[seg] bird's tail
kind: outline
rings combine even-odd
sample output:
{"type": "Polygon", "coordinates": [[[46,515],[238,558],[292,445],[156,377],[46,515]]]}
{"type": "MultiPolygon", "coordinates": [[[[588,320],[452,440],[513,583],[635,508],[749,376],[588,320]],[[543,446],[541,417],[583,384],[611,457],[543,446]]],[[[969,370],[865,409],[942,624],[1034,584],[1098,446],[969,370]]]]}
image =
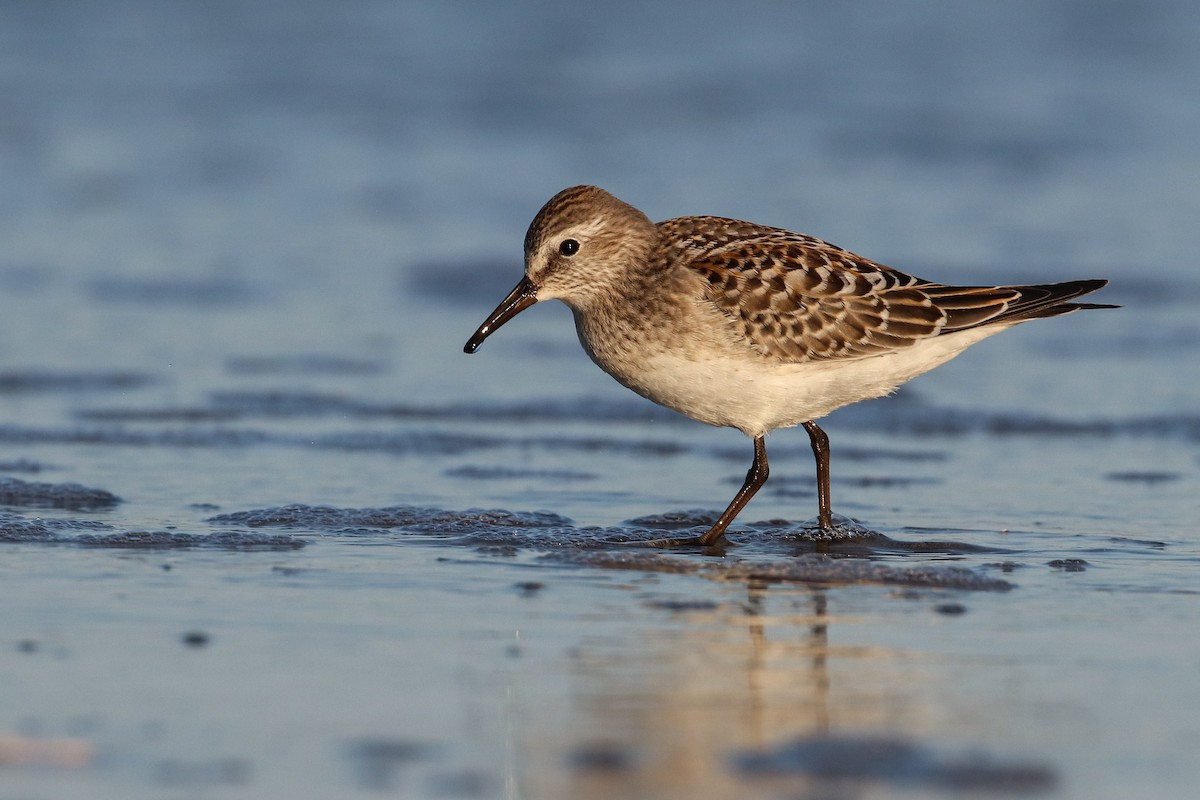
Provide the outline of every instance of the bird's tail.
{"type": "Polygon", "coordinates": [[[1012,324],[1032,319],[1052,317],[1084,309],[1115,308],[1119,306],[1105,304],[1068,302],[1073,299],[1100,289],[1109,282],[1100,278],[1039,285],[980,287],[959,287],[940,285],[920,287],[939,308],[948,314],[941,333],[949,333],[983,325],[1012,324]]]}
{"type": "Polygon", "coordinates": [[[993,322],[1017,322],[1031,319],[1051,317],[1086,309],[1116,308],[1120,306],[1109,304],[1085,303],[1073,303],[1068,301],[1097,290],[1108,284],[1108,280],[1092,279],[1049,284],[1012,287],[1020,293],[1019,298],[1011,303],[1008,309],[993,322]]]}

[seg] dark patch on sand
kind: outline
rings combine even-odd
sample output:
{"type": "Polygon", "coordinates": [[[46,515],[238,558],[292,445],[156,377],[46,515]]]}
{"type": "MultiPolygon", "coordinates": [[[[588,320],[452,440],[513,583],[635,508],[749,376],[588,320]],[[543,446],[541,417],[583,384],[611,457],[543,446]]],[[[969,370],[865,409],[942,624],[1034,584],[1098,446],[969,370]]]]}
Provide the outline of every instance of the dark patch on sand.
{"type": "Polygon", "coordinates": [[[347,753],[356,764],[361,786],[374,791],[392,791],[400,784],[402,773],[408,768],[418,763],[434,761],[441,757],[443,748],[437,744],[407,739],[396,739],[371,737],[352,741],[347,744],[347,753]]]}
{"type": "Polygon", "coordinates": [[[303,548],[307,543],[303,540],[289,535],[267,535],[248,532],[226,531],[204,534],[194,534],[169,531],[129,531],[109,534],[83,534],[74,540],[79,546],[102,548],[147,550],[208,549],[245,551],[250,550],[293,550],[303,548]]]}
{"type": "Polygon", "coordinates": [[[81,419],[97,422],[176,423],[195,423],[228,422],[237,419],[240,415],[237,411],[203,408],[102,408],[100,409],[84,409],[76,412],[75,416],[81,419]]]}
{"type": "Polygon", "coordinates": [[[963,567],[934,564],[913,567],[879,562],[878,557],[896,553],[973,551],[972,546],[951,542],[902,542],[869,530],[844,517],[836,517],[834,527],[828,530],[782,522],[756,523],[729,536],[730,541],[714,548],[669,550],[647,546],[650,541],[662,539],[664,531],[705,530],[713,515],[703,511],[685,511],[641,518],[621,527],[575,527],[568,519],[548,512],[512,512],[504,510],[451,510],[410,506],[379,508],[339,508],[327,506],[290,505],[217,515],[207,521],[217,525],[232,524],[254,528],[277,527],[343,535],[364,535],[373,531],[426,536],[446,545],[469,547],[485,555],[512,557],[523,551],[540,552],[542,559],[596,567],[698,575],[712,579],[793,582],[833,585],[864,583],[995,591],[1013,588],[1011,583],[963,567]]]}
{"type": "Polygon", "coordinates": [[[602,741],[583,744],[573,749],[568,755],[568,765],[576,772],[614,778],[632,770],[637,761],[634,749],[629,746],[614,742],[602,741]]]}
{"type": "Polygon", "coordinates": [[[205,549],[242,551],[253,550],[295,550],[307,545],[306,540],[290,535],[226,530],[197,534],[172,531],[121,531],[112,525],[98,521],[63,519],[30,518],[8,512],[0,512],[0,544],[36,543],[53,545],[115,549],[154,550],[205,549]]]}
{"type": "Polygon", "coordinates": [[[499,466],[489,467],[469,465],[446,470],[442,473],[448,477],[463,478],[473,480],[522,480],[531,479],[551,481],[581,481],[594,480],[597,476],[591,473],[562,470],[548,470],[522,469],[499,466]]]}
{"type": "MultiPolygon", "coordinates": [[[[981,792],[1024,795],[1047,792],[1055,788],[1057,777],[1052,767],[1036,762],[1003,761],[974,752],[967,755],[942,753],[932,747],[885,735],[819,735],[803,738],[771,748],[746,751],[734,755],[733,764],[742,777],[752,780],[795,777],[845,788],[856,783],[957,792],[981,792]]],[[[837,792],[834,796],[855,796],[837,792]]],[[[827,796],[819,792],[808,796],[827,796]]]]}
{"type": "Polygon", "coordinates": [[[27,371],[8,371],[0,372],[0,393],[32,393],[55,392],[104,391],[116,391],[140,388],[151,383],[153,378],[145,374],[129,372],[52,372],[36,370],[27,371]]]}
{"type": "Polygon", "coordinates": [[[511,512],[500,510],[484,510],[450,511],[441,509],[410,506],[358,509],[295,504],[286,506],[252,510],[214,516],[207,521],[219,524],[238,524],[250,527],[280,527],[310,529],[316,531],[336,531],[348,528],[374,528],[379,529],[410,528],[419,533],[452,525],[457,532],[491,527],[514,528],[541,528],[569,525],[571,521],[557,515],[544,512],[511,512]]]}
{"type": "Polygon", "coordinates": [[[712,579],[743,582],[796,583],[824,586],[870,584],[978,591],[1008,591],[1015,587],[1007,581],[988,577],[965,567],[934,565],[925,565],[914,567],[897,566],[864,559],[836,557],[820,553],[804,553],[785,560],[728,559],[715,561],[640,551],[583,551],[566,552],[559,550],[550,557],[555,560],[613,569],[639,570],[676,574],[693,574],[712,579]]]}
{"type": "Polygon", "coordinates": [[[1154,485],[1176,481],[1182,476],[1178,473],[1159,471],[1127,471],[1109,473],[1105,475],[1105,479],[1117,482],[1154,485]]]}
{"type": "Polygon", "coordinates": [[[78,511],[89,511],[109,509],[121,502],[117,496],[105,490],[86,487],[76,483],[66,483],[56,484],[24,481],[16,478],[0,478],[0,504],[14,506],[36,508],[51,508],[78,511]]]}
{"type": "Polygon", "coordinates": [[[0,461],[0,472],[31,474],[36,474],[51,468],[46,465],[39,462],[23,459],[14,459],[16,460],[0,461]]]}

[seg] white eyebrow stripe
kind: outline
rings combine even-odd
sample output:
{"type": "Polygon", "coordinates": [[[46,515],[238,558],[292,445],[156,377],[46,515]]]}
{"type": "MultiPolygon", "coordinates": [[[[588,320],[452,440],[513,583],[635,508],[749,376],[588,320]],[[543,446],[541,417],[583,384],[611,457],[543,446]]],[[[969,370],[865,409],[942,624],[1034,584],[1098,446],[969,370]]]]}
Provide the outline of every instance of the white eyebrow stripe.
{"type": "Polygon", "coordinates": [[[598,233],[605,227],[604,220],[600,219],[594,219],[587,223],[582,223],[572,226],[563,233],[562,237],[553,243],[556,248],[563,239],[572,238],[588,239],[598,233]]]}

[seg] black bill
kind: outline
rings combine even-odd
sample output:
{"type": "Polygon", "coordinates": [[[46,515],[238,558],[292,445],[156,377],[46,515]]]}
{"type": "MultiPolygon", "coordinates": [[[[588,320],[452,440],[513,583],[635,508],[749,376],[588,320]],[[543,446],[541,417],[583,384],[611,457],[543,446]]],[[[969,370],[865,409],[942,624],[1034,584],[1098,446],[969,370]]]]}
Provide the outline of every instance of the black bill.
{"type": "Polygon", "coordinates": [[[519,313],[537,302],[537,288],[527,277],[522,279],[503,301],[496,308],[470,338],[464,346],[464,352],[468,354],[474,353],[489,335],[519,313]]]}

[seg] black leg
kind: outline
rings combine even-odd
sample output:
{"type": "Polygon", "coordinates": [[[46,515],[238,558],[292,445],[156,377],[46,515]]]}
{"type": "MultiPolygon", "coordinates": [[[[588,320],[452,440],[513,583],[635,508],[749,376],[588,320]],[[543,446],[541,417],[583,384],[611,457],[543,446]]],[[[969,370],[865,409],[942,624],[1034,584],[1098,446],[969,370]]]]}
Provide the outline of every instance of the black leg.
{"type": "Polygon", "coordinates": [[[816,469],[819,513],[818,522],[820,528],[826,530],[832,528],[830,497],[830,464],[829,441],[824,431],[814,421],[807,421],[802,424],[809,434],[813,451],[816,461],[816,469]]]}
{"type": "Polygon", "coordinates": [[[743,485],[724,512],[709,530],[699,538],[698,543],[704,546],[712,545],[722,537],[726,529],[750,500],[767,480],[769,473],[768,463],[765,448],[765,436],[754,436],[754,459],[748,471],[743,485]]]}

